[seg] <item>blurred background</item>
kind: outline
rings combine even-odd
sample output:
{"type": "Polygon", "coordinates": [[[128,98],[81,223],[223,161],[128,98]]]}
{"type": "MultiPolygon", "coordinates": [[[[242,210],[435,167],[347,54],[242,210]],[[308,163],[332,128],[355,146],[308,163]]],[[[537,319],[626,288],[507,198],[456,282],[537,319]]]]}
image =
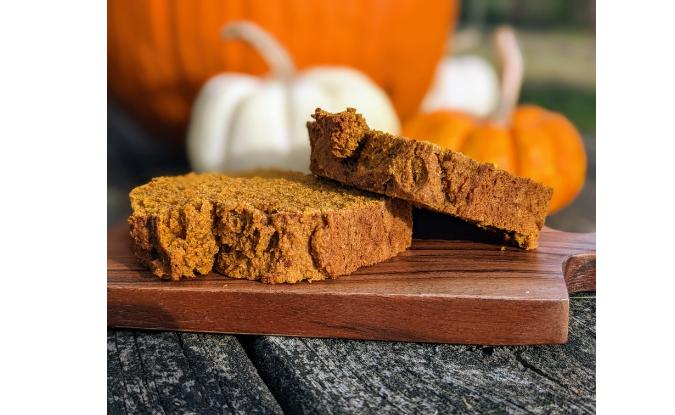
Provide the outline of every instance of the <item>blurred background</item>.
{"type": "Polygon", "coordinates": [[[449,0],[342,1],[338,10],[332,1],[197,0],[193,2],[108,0],[108,227],[124,221],[129,212],[128,191],[156,176],[208,170],[230,170],[275,166],[305,170],[308,148],[303,124],[317,105],[334,112],[351,105],[364,114],[371,127],[429,140],[554,186],[554,210],[546,221],[549,227],[575,232],[595,232],[595,0],[474,0],[457,2],[449,0]],[[506,25],[514,30],[517,41],[515,49],[505,33],[502,44],[495,36],[506,25]],[[501,141],[516,149],[516,154],[503,154],[501,141]],[[518,80],[522,55],[522,87],[518,80]]]}

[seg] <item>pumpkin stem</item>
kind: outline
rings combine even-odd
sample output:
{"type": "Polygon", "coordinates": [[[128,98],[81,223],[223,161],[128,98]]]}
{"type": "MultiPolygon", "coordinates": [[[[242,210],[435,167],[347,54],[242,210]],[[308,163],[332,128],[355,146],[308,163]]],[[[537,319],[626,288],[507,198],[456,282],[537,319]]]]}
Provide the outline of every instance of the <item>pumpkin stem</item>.
{"type": "Polygon", "coordinates": [[[502,67],[500,99],[499,103],[491,118],[495,122],[502,125],[507,124],[518,101],[522,85],[524,69],[523,57],[514,30],[510,27],[504,26],[496,30],[494,39],[499,61],[502,67]]]}
{"type": "Polygon", "coordinates": [[[260,54],[268,65],[273,76],[289,81],[296,71],[295,64],[285,48],[270,34],[255,23],[244,21],[236,21],[225,25],[221,31],[221,35],[225,40],[234,39],[241,40],[248,44],[260,54]]]}

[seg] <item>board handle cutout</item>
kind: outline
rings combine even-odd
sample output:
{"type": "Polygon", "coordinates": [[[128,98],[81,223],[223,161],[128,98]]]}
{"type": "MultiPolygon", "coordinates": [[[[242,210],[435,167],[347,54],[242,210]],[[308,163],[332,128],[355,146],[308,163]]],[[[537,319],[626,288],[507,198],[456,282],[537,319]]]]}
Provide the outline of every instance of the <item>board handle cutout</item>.
{"type": "Polygon", "coordinates": [[[568,292],[570,294],[578,292],[591,291],[596,292],[596,252],[575,254],[566,259],[563,264],[563,273],[568,292]]]}

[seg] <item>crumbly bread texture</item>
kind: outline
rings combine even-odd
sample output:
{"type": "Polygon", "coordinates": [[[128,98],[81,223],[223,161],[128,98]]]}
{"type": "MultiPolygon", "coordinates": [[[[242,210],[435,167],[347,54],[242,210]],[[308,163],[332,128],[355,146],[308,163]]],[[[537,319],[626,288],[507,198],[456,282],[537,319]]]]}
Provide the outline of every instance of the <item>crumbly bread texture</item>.
{"type": "Polygon", "coordinates": [[[527,249],[536,248],[552,194],[552,189],[526,178],[514,176],[488,163],[480,163],[460,153],[444,149],[434,144],[369,129],[365,119],[350,107],[346,111],[334,114],[318,109],[312,116],[315,120],[307,124],[311,146],[311,170],[314,174],[370,191],[410,201],[418,206],[454,216],[482,227],[499,231],[506,241],[527,249]]]}
{"type": "Polygon", "coordinates": [[[167,279],[195,278],[197,274],[206,274],[213,270],[226,276],[275,283],[320,280],[350,273],[363,266],[386,260],[410,246],[412,235],[411,206],[409,202],[392,199],[344,187],[338,183],[303,174],[279,172],[258,177],[230,177],[219,174],[189,174],[184,176],[155,178],[149,183],[132,190],[130,194],[132,213],[128,219],[133,251],[136,257],[159,277],[167,279]]]}

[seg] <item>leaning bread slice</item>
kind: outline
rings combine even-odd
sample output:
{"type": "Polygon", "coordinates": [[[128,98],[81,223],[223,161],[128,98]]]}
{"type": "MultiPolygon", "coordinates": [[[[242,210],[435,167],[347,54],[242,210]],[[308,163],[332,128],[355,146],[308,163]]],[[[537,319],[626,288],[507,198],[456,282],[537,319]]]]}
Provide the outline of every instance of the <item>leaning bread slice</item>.
{"type": "Polygon", "coordinates": [[[347,188],[337,183],[312,176],[287,172],[277,177],[230,177],[218,174],[192,174],[182,176],[156,178],[149,183],[133,189],[130,195],[132,213],[129,219],[132,249],[137,258],[159,277],[167,279],[195,278],[197,274],[206,274],[213,270],[233,278],[242,278],[272,283],[320,280],[350,273],[363,266],[386,260],[410,246],[412,229],[411,206],[408,202],[392,199],[347,188]]]}
{"type": "Polygon", "coordinates": [[[490,164],[477,162],[460,153],[444,149],[434,144],[369,129],[364,118],[353,109],[334,114],[317,109],[313,117],[315,121],[308,123],[311,148],[311,171],[315,174],[366,190],[410,201],[418,206],[454,216],[482,227],[498,231],[505,240],[527,249],[536,248],[552,194],[552,189],[526,178],[514,176],[490,164]]]}

